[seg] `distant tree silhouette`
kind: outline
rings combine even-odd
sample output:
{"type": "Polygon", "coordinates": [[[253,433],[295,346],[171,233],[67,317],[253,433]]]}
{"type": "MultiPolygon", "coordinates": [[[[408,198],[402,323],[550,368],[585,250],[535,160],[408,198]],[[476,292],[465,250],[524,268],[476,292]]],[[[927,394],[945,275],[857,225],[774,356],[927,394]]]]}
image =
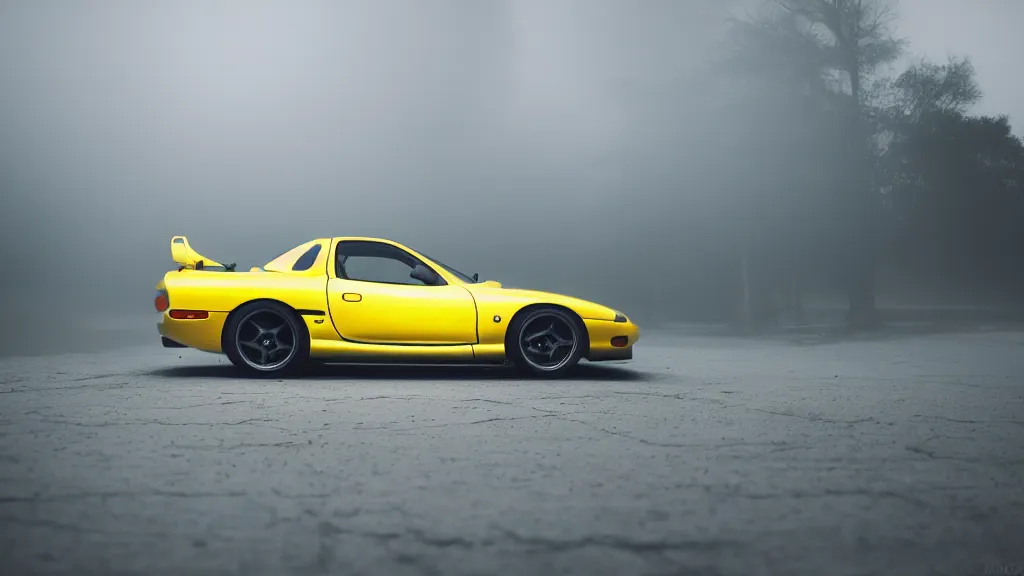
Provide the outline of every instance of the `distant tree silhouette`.
{"type": "Polygon", "coordinates": [[[792,44],[809,54],[804,60],[815,64],[816,77],[824,83],[825,91],[841,129],[835,136],[840,139],[842,163],[839,198],[844,208],[845,220],[843,256],[849,305],[847,318],[851,328],[870,327],[877,323],[875,299],[876,216],[877,184],[872,180],[875,147],[870,119],[872,115],[870,87],[876,71],[881,65],[890,63],[900,56],[904,42],[892,36],[891,27],[893,16],[887,4],[872,0],[777,0],[776,4],[783,14],[774,21],[784,23],[792,44]]]}
{"type": "MultiPolygon", "coordinates": [[[[871,88],[877,68],[897,59],[904,45],[889,32],[892,16],[887,6],[873,0],[777,0],[758,16],[734,20],[733,38],[737,49],[732,58],[732,66],[746,67],[753,81],[761,83],[761,87],[748,93],[756,95],[772,94],[781,105],[781,118],[789,118],[792,105],[803,109],[806,125],[815,126],[815,137],[805,143],[814,147],[802,156],[816,159],[832,168],[831,201],[841,209],[842,218],[832,222],[841,233],[841,251],[833,255],[841,261],[848,298],[848,322],[851,327],[870,327],[877,323],[874,289],[878,185],[873,179],[876,151],[871,88]]],[[[776,136],[794,131],[792,125],[771,131],[776,136]]],[[[761,116],[768,112],[764,100],[756,108],[761,116]]],[[[787,145],[777,139],[772,148],[777,149],[787,145]]]]}
{"type": "Polygon", "coordinates": [[[1024,175],[1024,144],[1013,134],[1007,117],[968,116],[967,111],[981,96],[969,59],[954,59],[941,66],[925,62],[913,66],[887,85],[886,95],[878,104],[879,131],[886,143],[879,161],[879,174],[884,182],[893,243],[901,263],[935,289],[956,289],[984,294],[984,287],[996,288],[985,296],[1009,299],[1020,295],[1019,266],[1014,260],[1024,242],[1021,180],[1024,175]]]}
{"type": "Polygon", "coordinates": [[[743,331],[762,330],[783,322],[804,324],[803,295],[842,288],[847,297],[847,324],[852,328],[872,327],[880,322],[875,303],[875,277],[906,288],[932,286],[939,296],[954,296],[953,289],[988,304],[994,296],[1024,304],[1024,267],[1015,260],[1024,240],[1024,166],[1020,139],[1014,136],[1006,118],[971,116],[970,110],[982,96],[969,58],[955,58],[941,64],[921,60],[893,74],[891,66],[905,45],[890,32],[894,17],[880,0],[764,0],[762,11],[734,18],[723,50],[697,82],[666,79],[633,88],[623,105],[636,121],[633,136],[644,144],[628,160],[630,169],[650,177],[643,183],[652,190],[625,197],[624,203],[650,197],[653,207],[672,207],[678,214],[669,232],[656,214],[637,227],[649,254],[671,247],[670,265],[650,290],[672,304],[679,315],[702,320],[728,317],[743,331]],[[668,157],[678,157],[678,168],[665,169],[668,157]],[[673,196],[662,204],[657,189],[673,196]]]}
{"type": "Polygon", "coordinates": [[[880,258],[943,289],[976,290],[985,286],[997,286],[996,296],[1024,300],[1021,266],[1012,260],[1024,242],[1024,148],[1005,117],[974,117],[967,112],[982,97],[969,59],[951,59],[942,65],[921,60],[894,77],[880,71],[902,54],[904,43],[890,32],[894,20],[887,3],[874,0],[773,0],[761,13],[733,20],[732,51],[724,69],[744,83],[732,105],[732,116],[747,126],[746,138],[735,145],[750,162],[745,173],[722,176],[744,203],[743,223],[751,223],[738,254],[744,273],[739,283],[745,296],[738,316],[747,326],[766,316],[757,309],[765,291],[782,291],[782,301],[799,311],[799,277],[801,265],[819,275],[830,269],[841,272],[848,297],[848,325],[854,329],[878,325],[874,281],[880,258]],[[783,228],[788,240],[778,240],[783,228]]]}

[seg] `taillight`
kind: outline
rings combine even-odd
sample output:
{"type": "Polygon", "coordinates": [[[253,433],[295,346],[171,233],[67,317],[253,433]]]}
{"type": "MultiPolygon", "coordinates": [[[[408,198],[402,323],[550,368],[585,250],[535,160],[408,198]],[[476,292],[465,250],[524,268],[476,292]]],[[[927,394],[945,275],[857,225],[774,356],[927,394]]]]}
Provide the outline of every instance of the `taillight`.
{"type": "Polygon", "coordinates": [[[169,296],[165,290],[158,290],[155,297],[154,302],[155,307],[158,312],[162,312],[166,311],[169,307],[169,296]]]}
{"type": "Polygon", "coordinates": [[[168,315],[174,319],[186,320],[197,319],[205,319],[209,317],[209,313],[207,311],[191,310],[171,310],[168,315]]]}

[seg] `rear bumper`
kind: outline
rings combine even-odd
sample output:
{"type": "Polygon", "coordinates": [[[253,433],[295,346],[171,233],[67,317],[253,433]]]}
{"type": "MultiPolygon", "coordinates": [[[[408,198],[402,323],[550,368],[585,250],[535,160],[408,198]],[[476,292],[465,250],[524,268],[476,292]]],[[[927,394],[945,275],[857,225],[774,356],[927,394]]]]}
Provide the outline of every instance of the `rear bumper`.
{"type": "Polygon", "coordinates": [[[209,352],[222,353],[221,336],[227,316],[227,312],[210,312],[209,317],[204,319],[183,320],[173,319],[166,312],[161,315],[161,319],[157,326],[163,346],[171,348],[189,347],[209,352]]]}
{"type": "Polygon", "coordinates": [[[590,347],[586,359],[592,361],[629,360],[633,358],[633,346],[639,339],[639,328],[631,322],[616,322],[604,320],[584,320],[589,335],[590,347]],[[612,339],[625,337],[626,341],[625,346],[616,346],[612,344],[612,339]]]}
{"type": "Polygon", "coordinates": [[[165,336],[161,336],[161,343],[164,348],[186,348],[188,347],[171,339],[165,336]]]}

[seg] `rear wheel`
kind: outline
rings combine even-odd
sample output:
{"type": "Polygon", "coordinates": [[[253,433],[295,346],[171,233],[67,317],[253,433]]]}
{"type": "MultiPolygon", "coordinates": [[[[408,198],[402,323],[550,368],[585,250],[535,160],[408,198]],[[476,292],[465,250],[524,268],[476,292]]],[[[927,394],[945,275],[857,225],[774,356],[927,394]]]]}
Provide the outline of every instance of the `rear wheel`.
{"type": "Polygon", "coordinates": [[[511,324],[506,342],[506,353],[518,368],[534,376],[554,378],[561,377],[577,365],[585,352],[586,342],[585,329],[573,315],[561,309],[552,307],[538,307],[516,317],[511,324]]]}
{"type": "Polygon", "coordinates": [[[224,350],[231,361],[244,375],[256,377],[279,377],[292,374],[307,361],[309,353],[309,338],[304,326],[292,309],[276,302],[253,302],[240,308],[234,313],[225,329],[224,350]]]}

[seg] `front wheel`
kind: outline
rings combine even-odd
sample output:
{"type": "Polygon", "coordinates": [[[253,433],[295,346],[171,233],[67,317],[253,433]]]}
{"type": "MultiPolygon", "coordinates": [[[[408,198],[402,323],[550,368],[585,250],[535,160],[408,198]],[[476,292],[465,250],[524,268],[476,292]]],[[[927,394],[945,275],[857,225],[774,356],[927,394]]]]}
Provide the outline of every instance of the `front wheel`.
{"type": "Polygon", "coordinates": [[[292,374],[307,361],[309,353],[309,336],[294,311],[283,305],[275,302],[254,302],[245,305],[232,314],[224,333],[224,350],[230,360],[245,375],[255,377],[279,377],[292,374]]]}
{"type": "Polygon", "coordinates": [[[506,353],[517,367],[533,376],[555,378],[563,376],[575,366],[584,355],[587,341],[585,329],[576,318],[562,309],[551,307],[542,307],[531,310],[515,319],[511,324],[506,342],[506,353]]]}

